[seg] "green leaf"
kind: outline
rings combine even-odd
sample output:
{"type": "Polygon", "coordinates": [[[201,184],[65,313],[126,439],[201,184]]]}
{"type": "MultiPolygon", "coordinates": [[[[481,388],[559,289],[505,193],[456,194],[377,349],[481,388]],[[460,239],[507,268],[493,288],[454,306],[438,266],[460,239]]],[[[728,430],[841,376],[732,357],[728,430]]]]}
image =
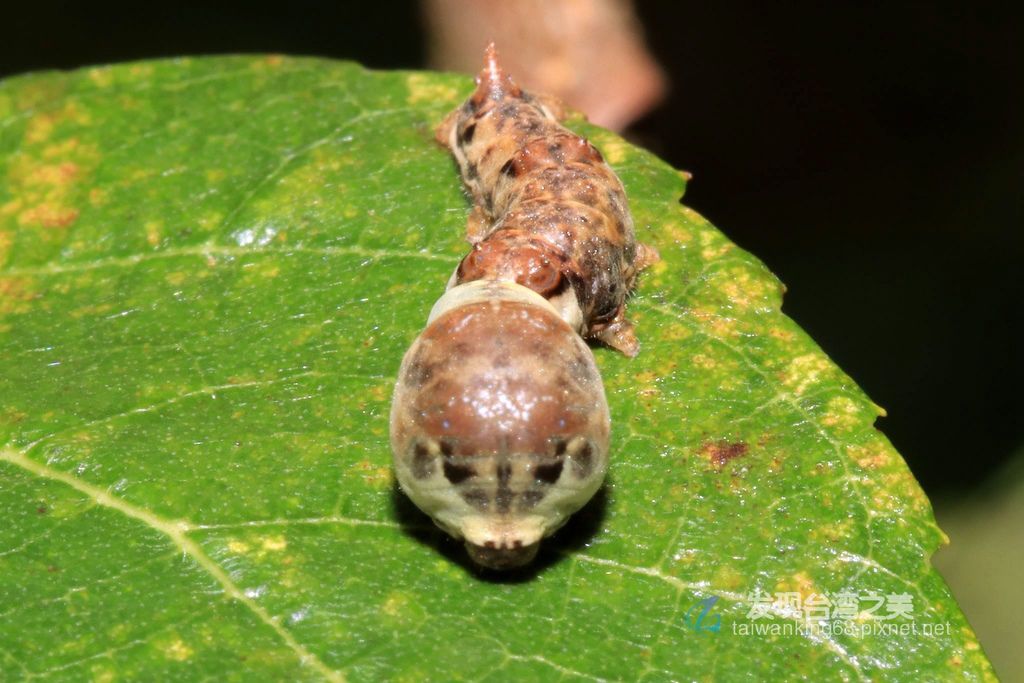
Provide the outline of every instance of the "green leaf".
{"type": "MultiPolygon", "coordinates": [[[[760,263],[679,202],[685,178],[655,157],[577,119],[570,125],[593,138],[626,184],[641,240],[658,246],[665,260],[645,275],[630,309],[645,348],[635,360],[598,348],[613,419],[613,462],[606,492],[545,547],[533,572],[513,577],[482,577],[467,565],[459,545],[444,538],[393,489],[387,436],[390,393],[399,362],[466,247],[461,235],[468,210],[452,160],[432,139],[433,127],[471,88],[469,79],[435,74],[368,72],[353,64],[305,59],[235,57],[162,61],[20,77],[0,85],[0,634],[3,678],[318,680],[788,679],[795,675],[838,680],[993,679],[991,667],[929,558],[943,540],[926,499],[898,454],[873,426],[879,410],[780,309],[782,286],[760,263]],[[754,592],[909,594],[913,618],[887,622],[916,628],[883,635],[817,631],[777,605],[762,619],[748,618],[754,592]],[[799,632],[746,636],[736,628],[769,623],[799,632]]],[[[878,625],[862,616],[845,625],[878,625]]]]}

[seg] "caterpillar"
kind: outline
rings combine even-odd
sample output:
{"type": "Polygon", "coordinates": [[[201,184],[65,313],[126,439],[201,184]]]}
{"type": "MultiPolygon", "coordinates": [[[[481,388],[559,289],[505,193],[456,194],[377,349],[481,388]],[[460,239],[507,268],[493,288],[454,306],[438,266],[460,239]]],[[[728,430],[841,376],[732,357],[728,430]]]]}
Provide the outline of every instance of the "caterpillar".
{"type": "Polygon", "coordinates": [[[633,328],[625,316],[625,304],[640,271],[659,258],[654,248],[637,243],[623,185],[592,143],[561,126],[565,111],[555,99],[525,92],[502,70],[492,43],[472,95],[440,123],[436,137],[454,156],[474,205],[466,224],[471,251],[462,259],[401,364],[392,402],[390,434],[396,477],[403,491],[449,535],[463,540],[471,561],[486,568],[505,569],[527,565],[536,555],[541,539],[553,534],[600,489],[608,466],[610,419],[602,381],[587,339],[598,340],[632,357],[640,350],[633,328]]]}

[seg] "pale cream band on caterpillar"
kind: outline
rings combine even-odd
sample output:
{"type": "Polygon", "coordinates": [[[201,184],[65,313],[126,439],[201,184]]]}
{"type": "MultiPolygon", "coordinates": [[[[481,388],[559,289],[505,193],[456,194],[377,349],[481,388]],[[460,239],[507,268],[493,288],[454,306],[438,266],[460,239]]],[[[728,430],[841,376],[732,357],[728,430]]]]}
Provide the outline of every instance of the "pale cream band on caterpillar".
{"type": "Polygon", "coordinates": [[[658,258],[654,250],[636,242],[622,184],[590,143],[565,128],[557,121],[561,108],[553,101],[525,93],[502,72],[491,45],[474,94],[439,126],[437,138],[452,150],[475,204],[467,229],[473,249],[459,265],[401,365],[391,411],[391,443],[398,482],[410,499],[450,535],[464,540],[470,556],[478,565],[498,569],[520,566],[534,559],[541,539],[555,532],[600,489],[608,464],[610,421],[602,382],[585,337],[600,340],[632,356],[639,348],[624,305],[640,270],[658,258]]]}

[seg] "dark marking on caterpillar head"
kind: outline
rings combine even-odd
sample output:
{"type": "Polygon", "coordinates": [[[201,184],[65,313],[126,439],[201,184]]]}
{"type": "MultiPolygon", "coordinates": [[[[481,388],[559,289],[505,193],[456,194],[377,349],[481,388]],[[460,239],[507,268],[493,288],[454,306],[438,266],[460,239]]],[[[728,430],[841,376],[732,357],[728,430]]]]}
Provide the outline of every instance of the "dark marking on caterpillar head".
{"type": "Polygon", "coordinates": [[[426,444],[422,441],[416,441],[412,450],[412,459],[411,468],[413,476],[417,479],[426,479],[433,475],[435,468],[436,459],[426,444]]]}
{"type": "Polygon", "coordinates": [[[564,464],[563,460],[558,460],[552,463],[541,464],[534,466],[534,475],[537,480],[549,484],[554,484],[561,476],[564,464]]]}
{"type": "Polygon", "coordinates": [[[443,466],[443,472],[446,479],[454,485],[458,485],[467,479],[475,475],[475,470],[470,466],[456,463],[446,460],[443,466]]]}
{"type": "Polygon", "coordinates": [[[574,473],[580,478],[588,477],[593,468],[593,447],[589,441],[584,441],[575,451],[570,454],[574,473]]]}
{"type": "Polygon", "coordinates": [[[511,505],[515,495],[509,486],[512,472],[512,467],[510,463],[506,462],[500,462],[496,469],[497,481],[498,485],[495,497],[495,503],[499,512],[506,513],[511,509],[511,505]]]}
{"type": "Polygon", "coordinates": [[[486,491],[479,488],[473,488],[460,491],[461,496],[466,503],[479,510],[486,511],[490,506],[490,500],[486,491]]]}

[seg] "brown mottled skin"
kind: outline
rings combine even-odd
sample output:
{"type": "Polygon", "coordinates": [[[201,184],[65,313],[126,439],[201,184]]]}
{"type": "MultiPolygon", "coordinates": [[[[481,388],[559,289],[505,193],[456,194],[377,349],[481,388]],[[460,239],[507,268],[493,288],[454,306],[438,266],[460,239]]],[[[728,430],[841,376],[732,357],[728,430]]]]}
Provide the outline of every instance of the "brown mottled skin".
{"type": "Polygon", "coordinates": [[[625,300],[634,287],[638,272],[659,258],[654,249],[636,242],[623,186],[594,145],[560,125],[561,108],[551,100],[524,92],[501,69],[491,45],[473,95],[438,127],[437,138],[452,150],[476,205],[467,231],[474,248],[460,265],[454,284],[485,278],[511,279],[547,297],[562,291],[554,284],[563,280],[572,286],[582,314],[581,333],[609,344],[630,356],[640,349],[631,325],[625,317],[625,300]]]}
{"type": "Polygon", "coordinates": [[[576,345],[573,332],[554,314],[522,303],[498,302],[468,305],[443,315],[425,330],[409,363],[409,385],[421,389],[409,407],[416,415],[419,426],[445,443],[447,435],[458,435],[445,450],[455,458],[471,457],[480,453],[517,453],[550,454],[559,435],[573,435],[586,428],[596,407],[588,391],[598,372],[580,344],[576,345]]]}
{"type": "Polygon", "coordinates": [[[476,203],[467,230],[473,249],[461,262],[425,328],[402,359],[391,412],[391,443],[398,482],[411,499],[449,534],[465,540],[469,556],[479,565],[500,570],[522,565],[534,558],[541,539],[553,533],[599,489],[607,469],[610,423],[603,386],[591,351],[580,335],[597,338],[631,356],[639,347],[623,309],[639,270],[658,258],[655,251],[636,243],[622,185],[593,145],[559,125],[555,104],[522,91],[501,71],[491,46],[475,93],[440,125],[437,136],[451,148],[476,203]]]}

